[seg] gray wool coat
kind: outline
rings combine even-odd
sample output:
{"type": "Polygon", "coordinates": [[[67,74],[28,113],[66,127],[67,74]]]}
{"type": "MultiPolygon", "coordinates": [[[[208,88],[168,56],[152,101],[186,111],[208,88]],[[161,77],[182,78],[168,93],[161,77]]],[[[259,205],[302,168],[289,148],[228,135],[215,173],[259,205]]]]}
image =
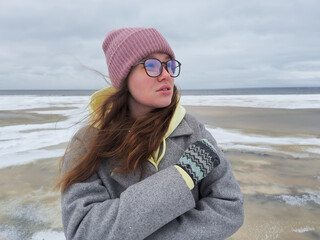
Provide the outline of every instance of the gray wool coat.
{"type": "MultiPolygon", "coordinates": [[[[152,163],[146,162],[146,173],[143,180],[139,181],[139,170],[136,175],[131,174],[127,177],[121,174],[111,173],[111,167],[107,159],[103,162],[93,176],[86,181],[69,186],[61,197],[63,225],[64,231],[67,239],[82,240],[135,240],[144,239],[155,240],[159,239],[164,240],[213,240],[224,239],[235,233],[242,224],[244,219],[243,206],[243,197],[237,182],[233,175],[229,161],[225,158],[222,152],[218,150],[221,163],[191,191],[181,175],[173,165],[177,163],[187,147],[194,141],[206,138],[218,149],[216,142],[212,136],[203,125],[190,115],[186,115],[179,125],[166,140],[166,150],[164,158],[160,161],[157,172],[152,163]]],[[[79,131],[71,141],[71,146],[77,146],[77,151],[67,155],[65,162],[86,151],[86,142],[81,140],[83,131],[79,131]]]]}

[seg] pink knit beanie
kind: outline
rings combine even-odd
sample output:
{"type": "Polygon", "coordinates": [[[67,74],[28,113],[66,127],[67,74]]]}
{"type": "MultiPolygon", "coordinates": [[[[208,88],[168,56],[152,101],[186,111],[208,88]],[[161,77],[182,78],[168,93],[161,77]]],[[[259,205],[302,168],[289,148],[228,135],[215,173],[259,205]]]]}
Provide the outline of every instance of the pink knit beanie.
{"type": "Polygon", "coordinates": [[[174,53],[168,43],[165,39],[156,29],[150,28],[121,28],[123,29],[114,30],[108,33],[103,43],[102,47],[105,54],[108,68],[109,76],[111,80],[112,85],[116,88],[120,88],[123,81],[127,76],[132,66],[143,59],[145,57],[153,53],[158,52],[165,53],[169,55],[172,59],[176,59],[174,53]]]}

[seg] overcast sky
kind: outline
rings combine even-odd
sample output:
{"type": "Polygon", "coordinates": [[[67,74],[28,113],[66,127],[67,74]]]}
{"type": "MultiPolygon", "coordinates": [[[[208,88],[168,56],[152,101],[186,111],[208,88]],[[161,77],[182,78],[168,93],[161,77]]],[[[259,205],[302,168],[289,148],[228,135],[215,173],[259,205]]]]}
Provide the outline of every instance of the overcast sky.
{"type": "Polygon", "coordinates": [[[148,1],[144,0],[90,0],[69,0],[0,0],[0,89],[98,89],[107,86],[102,78],[82,66],[84,65],[108,75],[104,56],[101,46],[105,36],[110,30],[125,27],[153,27],[159,30],[169,42],[182,66],[182,73],[176,80],[177,85],[184,89],[211,89],[228,88],[320,86],[320,0],[205,0],[177,0],[148,1]]]}

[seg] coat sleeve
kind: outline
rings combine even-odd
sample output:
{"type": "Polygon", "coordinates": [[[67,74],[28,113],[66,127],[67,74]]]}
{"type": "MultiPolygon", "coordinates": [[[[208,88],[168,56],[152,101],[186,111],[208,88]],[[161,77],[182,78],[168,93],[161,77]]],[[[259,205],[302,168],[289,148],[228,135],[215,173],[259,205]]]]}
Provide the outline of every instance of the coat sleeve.
{"type": "Polygon", "coordinates": [[[230,236],[238,230],[243,223],[244,218],[243,203],[243,197],[239,186],[233,175],[230,163],[219,149],[215,140],[210,133],[206,130],[204,126],[200,124],[201,132],[202,137],[208,139],[218,150],[218,154],[220,158],[220,165],[216,168],[198,184],[199,194],[199,199],[194,208],[183,214],[160,229],[147,239],[184,239],[215,240],[224,239],[230,236]]]}
{"type": "MultiPolygon", "coordinates": [[[[101,240],[106,239],[110,240],[115,239],[132,239],[137,240],[146,238],[171,221],[186,212],[195,207],[195,202],[192,194],[180,174],[173,165],[131,186],[122,192],[119,198],[112,198],[110,192],[103,184],[97,172],[86,181],[70,185],[62,195],[61,200],[63,227],[67,240],[97,239],[101,240]]],[[[66,155],[65,161],[66,163],[75,157],[85,153],[85,146],[77,137],[73,137],[71,146],[77,146],[75,151],[66,155]]]]}

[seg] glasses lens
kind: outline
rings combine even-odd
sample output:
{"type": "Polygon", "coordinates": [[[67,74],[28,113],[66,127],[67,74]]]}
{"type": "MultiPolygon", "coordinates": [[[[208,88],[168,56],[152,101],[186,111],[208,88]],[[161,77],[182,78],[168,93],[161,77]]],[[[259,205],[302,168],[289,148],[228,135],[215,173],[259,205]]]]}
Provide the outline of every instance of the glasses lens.
{"type": "Polygon", "coordinates": [[[148,75],[152,77],[156,77],[160,75],[161,74],[161,70],[162,66],[160,61],[156,59],[149,59],[145,61],[145,68],[148,75]]]}
{"type": "Polygon", "coordinates": [[[167,63],[167,69],[169,74],[173,77],[177,77],[179,75],[180,71],[180,63],[178,61],[174,60],[169,60],[167,63]]]}

